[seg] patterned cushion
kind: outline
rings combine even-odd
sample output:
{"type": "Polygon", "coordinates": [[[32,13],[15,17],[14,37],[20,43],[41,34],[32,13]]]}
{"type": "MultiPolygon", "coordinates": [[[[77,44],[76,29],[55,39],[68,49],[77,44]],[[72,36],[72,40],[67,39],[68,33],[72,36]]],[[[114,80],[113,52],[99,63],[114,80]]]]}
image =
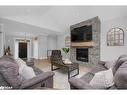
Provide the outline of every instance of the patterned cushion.
{"type": "Polygon", "coordinates": [[[101,71],[95,74],[95,75],[91,81],[90,80],[90,84],[93,88],[98,89],[104,89],[112,86],[113,84],[114,86],[113,76],[112,69],[108,69],[110,70],[101,71]]]}

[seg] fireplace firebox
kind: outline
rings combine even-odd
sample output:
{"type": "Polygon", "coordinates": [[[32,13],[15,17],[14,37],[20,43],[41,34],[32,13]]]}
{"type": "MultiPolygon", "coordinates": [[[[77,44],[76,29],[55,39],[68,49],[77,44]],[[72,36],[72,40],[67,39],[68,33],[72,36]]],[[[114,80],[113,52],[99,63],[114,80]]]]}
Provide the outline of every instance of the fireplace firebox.
{"type": "Polygon", "coordinates": [[[88,62],[88,48],[77,48],[76,51],[76,60],[86,62],[88,62]]]}

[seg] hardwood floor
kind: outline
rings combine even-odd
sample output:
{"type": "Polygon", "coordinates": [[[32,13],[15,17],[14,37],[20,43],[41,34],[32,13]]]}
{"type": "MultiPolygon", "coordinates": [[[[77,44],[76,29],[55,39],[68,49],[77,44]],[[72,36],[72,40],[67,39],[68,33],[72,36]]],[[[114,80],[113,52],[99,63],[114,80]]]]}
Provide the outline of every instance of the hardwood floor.
{"type": "MultiPolygon", "coordinates": [[[[59,69],[59,70],[52,71],[55,73],[54,78],[54,88],[61,89],[65,89],[66,90],[70,89],[70,87],[68,81],[68,74],[67,73],[62,71],[62,70],[59,69]]],[[[47,71],[51,71],[51,64],[49,60],[45,59],[40,59],[42,60],[36,60],[35,62],[35,66],[39,68],[45,72],[47,71]]],[[[78,75],[75,77],[80,77],[91,70],[91,66],[90,66],[83,64],[79,64],[79,75],[78,75]]]]}

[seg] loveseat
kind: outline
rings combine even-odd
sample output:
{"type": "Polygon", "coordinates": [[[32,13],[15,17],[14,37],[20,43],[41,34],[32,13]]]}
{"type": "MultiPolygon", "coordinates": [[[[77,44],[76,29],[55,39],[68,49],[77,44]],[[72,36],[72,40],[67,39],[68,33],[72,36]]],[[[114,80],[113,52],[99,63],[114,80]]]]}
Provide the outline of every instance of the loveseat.
{"type": "Polygon", "coordinates": [[[35,89],[39,88],[40,90],[40,87],[44,87],[53,88],[53,79],[54,73],[50,71],[48,72],[44,72],[42,71],[38,68],[33,65],[31,66],[33,69],[36,75],[36,76],[31,79],[27,80],[22,79],[22,77],[19,73],[19,68],[18,64],[17,64],[15,59],[14,59],[10,56],[4,56],[0,58],[0,87],[3,89],[35,89]]]}
{"type": "MultiPolygon", "coordinates": [[[[104,89],[127,89],[127,55],[122,55],[115,61],[114,62],[111,68],[112,68],[113,75],[114,79],[114,85],[113,85],[110,87],[104,89]]],[[[70,79],[69,78],[70,88],[73,89],[95,89],[97,88],[93,88],[90,84],[91,79],[92,80],[96,73],[102,71],[110,69],[106,67],[107,62],[110,66],[112,63],[113,62],[101,61],[97,64],[97,65],[92,68],[91,71],[79,78],[74,77],[70,79]]]]}

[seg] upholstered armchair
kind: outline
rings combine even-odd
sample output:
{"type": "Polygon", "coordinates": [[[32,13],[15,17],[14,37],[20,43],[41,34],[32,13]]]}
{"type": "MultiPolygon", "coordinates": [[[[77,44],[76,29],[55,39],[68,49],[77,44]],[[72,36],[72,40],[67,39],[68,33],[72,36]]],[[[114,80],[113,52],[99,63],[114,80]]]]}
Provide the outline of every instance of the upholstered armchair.
{"type": "Polygon", "coordinates": [[[51,59],[50,58],[51,62],[51,69],[52,71],[57,69],[59,68],[53,69],[53,65],[59,67],[61,67],[62,63],[64,66],[62,59],[61,51],[59,50],[52,50],[51,59]]]}
{"type": "Polygon", "coordinates": [[[32,66],[33,69],[36,75],[36,76],[30,79],[26,80],[25,81],[19,73],[19,67],[15,60],[12,58],[7,56],[3,56],[5,57],[0,58],[0,87],[12,87],[12,89],[36,89],[42,87],[53,88],[53,79],[54,73],[50,71],[48,72],[44,72],[42,71],[38,68],[34,66],[32,66]]]}

